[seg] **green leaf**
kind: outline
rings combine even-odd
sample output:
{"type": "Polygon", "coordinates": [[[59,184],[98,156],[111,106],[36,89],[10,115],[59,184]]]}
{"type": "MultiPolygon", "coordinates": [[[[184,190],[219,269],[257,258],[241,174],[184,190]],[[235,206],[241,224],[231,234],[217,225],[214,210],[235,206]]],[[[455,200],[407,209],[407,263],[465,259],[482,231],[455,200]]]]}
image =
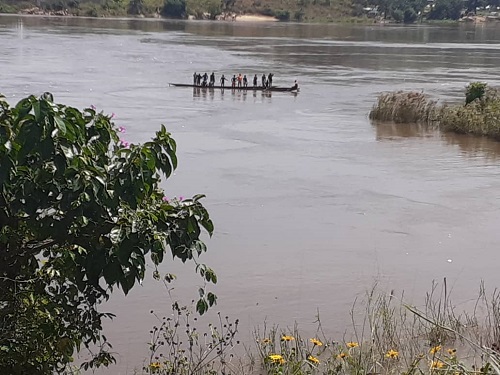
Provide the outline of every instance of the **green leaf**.
{"type": "Polygon", "coordinates": [[[217,298],[218,297],[214,294],[210,292],[207,295],[208,302],[210,307],[211,307],[216,304],[217,298]]]}
{"type": "Polygon", "coordinates": [[[35,120],[38,122],[42,121],[41,120],[41,110],[40,103],[41,102],[37,101],[36,102],[32,104],[34,105],[32,107],[34,111],[35,120]]]}
{"type": "Polygon", "coordinates": [[[201,298],[200,298],[197,303],[196,306],[196,311],[201,315],[202,315],[207,311],[209,307],[205,299],[201,298]]]}
{"type": "Polygon", "coordinates": [[[58,116],[54,116],[54,120],[57,127],[61,132],[63,135],[66,134],[66,125],[62,119],[58,116]]]}

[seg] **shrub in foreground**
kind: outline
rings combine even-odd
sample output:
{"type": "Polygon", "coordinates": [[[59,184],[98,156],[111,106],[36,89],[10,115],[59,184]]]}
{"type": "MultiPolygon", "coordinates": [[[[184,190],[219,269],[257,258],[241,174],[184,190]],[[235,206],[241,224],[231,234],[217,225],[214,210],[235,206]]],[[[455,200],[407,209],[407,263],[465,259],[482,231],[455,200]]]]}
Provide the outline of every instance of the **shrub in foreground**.
{"type": "MultiPolygon", "coordinates": [[[[146,261],[155,268],[171,258],[196,263],[198,271],[205,281],[216,282],[215,273],[196,259],[207,248],[200,239],[203,228],[211,235],[213,225],[198,196],[188,199],[167,199],[160,185],[162,177],[168,178],[177,167],[176,144],[163,125],[151,141],[142,144],[129,144],[118,137],[125,129],[115,127],[112,116],[97,112],[94,106],[82,110],[55,103],[48,93],[39,98],[30,95],[12,108],[0,95],[0,374],[50,374],[64,372],[74,353],[84,348],[95,348],[91,359],[83,365],[84,369],[111,364],[114,360],[103,332],[103,320],[112,316],[100,311],[99,307],[116,287],[126,294],[146,277],[146,261]]],[[[201,288],[197,309],[201,314],[215,303],[215,296],[201,288]]]]}

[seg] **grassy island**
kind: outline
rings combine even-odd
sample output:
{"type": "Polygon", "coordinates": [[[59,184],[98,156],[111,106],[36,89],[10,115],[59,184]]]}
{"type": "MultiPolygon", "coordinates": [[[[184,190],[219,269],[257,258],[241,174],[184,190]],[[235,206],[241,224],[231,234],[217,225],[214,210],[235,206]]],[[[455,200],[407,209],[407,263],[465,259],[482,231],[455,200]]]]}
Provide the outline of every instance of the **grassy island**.
{"type": "Polygon", "coordinates": [[[390,121],[401,124],[410,123],[428,124],[441,130],[487,137],[500,140],[500,90],[488,87],[486,83],[474,82],[466,87],[464,104],[440,104],[435,100],[421,92],[406,92],[400,91],[381,94],[369,115],[370,119],[381,121],[390,121]]]}

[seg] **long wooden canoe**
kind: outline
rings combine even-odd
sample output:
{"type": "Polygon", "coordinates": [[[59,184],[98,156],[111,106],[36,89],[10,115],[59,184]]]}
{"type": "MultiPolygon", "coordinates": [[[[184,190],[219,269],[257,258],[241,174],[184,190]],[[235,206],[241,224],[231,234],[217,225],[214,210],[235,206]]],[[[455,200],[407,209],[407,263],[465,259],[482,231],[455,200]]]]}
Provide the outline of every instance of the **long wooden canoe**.
{"type": "Polygon", "coordinates": [[[169,83],[170,86],[181,87],[188,87],[200,89],[222,89],[235,90],[258,91],[283,92],[296,92],[300,91],[300,88],[285,87],[281,87],[273,86],[269,88],[260,86],[255,87],[251,86],[246,87],[216,86],[199,86],[191,84],[185,84],[169,83]]]}

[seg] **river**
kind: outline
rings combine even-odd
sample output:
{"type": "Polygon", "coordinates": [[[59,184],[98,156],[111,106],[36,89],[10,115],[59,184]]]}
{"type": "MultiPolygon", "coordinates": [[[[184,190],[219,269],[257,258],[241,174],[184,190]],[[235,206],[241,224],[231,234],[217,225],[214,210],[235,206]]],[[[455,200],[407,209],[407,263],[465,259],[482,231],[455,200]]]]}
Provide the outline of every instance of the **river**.
{"type": "MultiPolygon", "coordinates": [[[[94,105],[100,110],[116,113],[116,124],[126,128],[125,141],[146,142],[163,122],[178,142],[179,168],[165,186],[168,196],[189,196],[202,192],[216,227],[215,235],[206,241],[209,251],[200,260],[215,268],[220,282],[212,289],[220,296],[216,310],[240,320],[240,339],[250,342],[252,328],[264,322],[292,326],[295,321],[310,331],[318,309],[328,332],[339,339],[350,322],[349,312],[353,301],[378,282],[384,290],[405,291],[408,299],[419,301],[434,281],[446,277],[457,301],[464,304],[476,295],[482,279],[491,290],[497,285],[500,196],[499,143],[479,138],[443,134],[413,126],[369,123],[368,113],[380,92],[398,90],[422,90],[440,100],[461,101],[466,83],[480,80],[499,86],[500,27],[493,24],[437,26],[351,25],[307,25],[288,23],[188,22],[152,20],[120,20],[0,16],[0,54],[1,90],[12,104],[25,95],[51,91],[57,101],[79,107],[94,105]],[[170,82],[190,83],[194,71],[230,75],[240,73],[250,75],[274,72],[274,85],[289,86],[297,79],[302,90],[297,96],[289,93],[200,92],[168,86],[170,82]]],[[[119,315],[105,329],[118,355],[118,364],[108,374],[132,374],[147,355],[148,330],[155,322],[149,311],[167,314],[170,302],[163,286],[149,279],[124,299],[118,291],[104,308],[119,315]]],[[[169,261],[162,271],[178,274],[173,295],[185,302],[196,297],[198,281],[191,266],[169,261]]]]}

